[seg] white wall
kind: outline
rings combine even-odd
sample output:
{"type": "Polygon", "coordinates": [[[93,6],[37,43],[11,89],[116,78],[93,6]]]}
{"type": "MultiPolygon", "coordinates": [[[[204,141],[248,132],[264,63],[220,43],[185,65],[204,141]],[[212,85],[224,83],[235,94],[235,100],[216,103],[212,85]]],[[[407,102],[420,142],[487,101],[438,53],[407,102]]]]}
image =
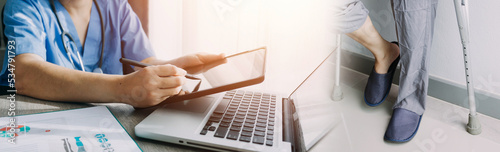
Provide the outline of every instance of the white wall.
{"type": "MultiPolygon", "coordinates": [[[[500,12],[498,8],[500,1],[470,1],[469,9],[470,17],[470,27],[471,33],[470,38],[471,42],[470,51],[473,75],[474,75],[475,88],[494,94],[500,94],[500,70],[499,66],[500,49],[497,47],[500,42],[500,17],[497,16],[500,12]]],[[[435,24],[435,30],[432,49],[429,53],[430,57],[429,68],[430,75],[436,77],[465,86],[465,79],[463,57],[453,1],[454,0],[440,0],[438,6],[437,14],[435,24]]],[[[376,0],[378,1],[362,0],[370,11],[370,16],[374,22],[374,24],[384,38],[390,41],[396,40],[394,25],[394,21],[392,17],[392,12],[390,6],[390,0],[376,0]]],[[[372,57],[371,53],[359,44],[346,36],[344,36],[344,49],[363,54],[372,57]]]]}
{"type": "Polygon", "coordinates": [[[182,0],[150,0],[149,4],[150,6],[149,31],[150,29],[149,36],[150,40],[158,58],[165,59],[170,59],[175,58],[182,55],[182,0]]]}
{"type": "Polygon", "coordinates": [[[182,47],[185,54],[195,52],[203,51],[216,53],[223,52],[227,54],[232,54],[241,51],[253,49],[262,46],[267,46],[268,50],[268,58],[266,73],[266,79],[264,83],[259,85],[268,90],[273,90],[279,93],[290,93],[326,56],[334,48],[335,38],[333,34],[327,31],[325,5],[319,1],[285,0],[210,0],[206,1],[192,0],[183,0],[183,28],[182,47]]]}

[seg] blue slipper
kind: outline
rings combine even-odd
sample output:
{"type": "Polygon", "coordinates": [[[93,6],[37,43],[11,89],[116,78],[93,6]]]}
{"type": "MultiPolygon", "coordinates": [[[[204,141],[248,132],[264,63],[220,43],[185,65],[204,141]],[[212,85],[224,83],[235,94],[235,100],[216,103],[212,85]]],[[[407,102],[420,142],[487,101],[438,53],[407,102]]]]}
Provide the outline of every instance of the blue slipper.
{"type": "Polygon", "coordinates": [[[392,116],[386,131],[384,137],[385,140],[393,142],[406,142],[412,139],[415,135],[418,130],[420,122],[421,122],[422,115],[418,115],[417,113],[401,108],[397,108],[393,110],[393,112],[392,116]]]}
{"type": "MultiPolygon", "coordinates": [[[[364,95],[364,99],[366,104],[370,106],[376,106],[382,103],[390,92],[393,76],[396,70],[397,65],[399,61],[400,57],[398,56],[391,64],[386,74],[380,74],[376,72],[375,71],[374,66],[373,68],[368,79],[367,86],[366,84],[364,95]]],[[[396,42],[391,42],[396,44],[398,43],[396,42]]]]}

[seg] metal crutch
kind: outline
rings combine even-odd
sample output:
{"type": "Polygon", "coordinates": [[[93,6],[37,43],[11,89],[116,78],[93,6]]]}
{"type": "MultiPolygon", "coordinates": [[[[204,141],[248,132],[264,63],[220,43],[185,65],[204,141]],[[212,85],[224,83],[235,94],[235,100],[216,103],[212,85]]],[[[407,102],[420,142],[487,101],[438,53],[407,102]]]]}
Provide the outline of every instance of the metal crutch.
{"type": "Polygon", "coordinates": [[[338,34],[337,37],[336,59],[335,70],[335,82],[333,90],[332,97],[333,101],[339,101],[343,99],[343,93],[340,86],[340,63],[341,41],[341,34],[338,34]]]}
{"type": "Polygon", "coordinates": [[[477,135],[481,133],[481,126],[476,110],[476,105],[474,93],[474,87],[473,82],[472,73],[473,72],[469,71],[470,65],[469,53],[468,49],[469,39],[469,23],[468,4],[468,0],[454,0],[457,19],[459,30],[460,32],[463,49],[465,69],[467,85],[468,97],[470,111],[466,131],[473,135],[477,135]]]}

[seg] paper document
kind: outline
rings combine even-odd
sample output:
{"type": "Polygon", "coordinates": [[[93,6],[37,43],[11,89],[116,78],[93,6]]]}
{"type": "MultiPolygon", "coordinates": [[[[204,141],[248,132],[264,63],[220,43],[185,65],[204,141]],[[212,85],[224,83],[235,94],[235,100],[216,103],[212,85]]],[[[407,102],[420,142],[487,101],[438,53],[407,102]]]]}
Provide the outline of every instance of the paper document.
{"type": "Polygon", "coordinates": [[[8,126],[11,117],[0,117],[0,151],[5,152],[11,151],[20,152],[27,151],[60,152],[136,152],[142,151],[124,129],[108,109],[104,106],[86,108],[62,111],[25,115],[15,117],[16,121],[15,127],[8,126]],[[15,145],[7,141],[13,138],[15,139],[15,145]],[[12,129],[16,129],[15,134],[11,134],[12,129]]]}

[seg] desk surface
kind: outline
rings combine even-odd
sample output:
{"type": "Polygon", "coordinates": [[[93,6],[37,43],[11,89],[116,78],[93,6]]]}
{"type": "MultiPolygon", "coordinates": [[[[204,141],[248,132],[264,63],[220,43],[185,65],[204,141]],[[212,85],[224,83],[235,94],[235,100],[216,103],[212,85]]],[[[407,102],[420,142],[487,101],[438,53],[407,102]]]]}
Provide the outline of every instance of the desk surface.
{"type": "MultiPolygon", "coordinates": [[[[136,137],[133,128],[156,109],[135,109],[130,105],[118,103],[87,103],[65,102],[59,102],[43,100],[21,95],[16,95],[16,115],[34,114],[36,113],[56,111],[83,108],[102,105],[103,106],[107,106],[108,108],[122,125],[128,133],[135,141],[143,151],[147,152],[164,151],[199,151],[201,149],[190,147],[142,138],[136,137]]],[[[10,103],[7,98],[9,96],[5,95],[0,97],[0,117],[4,117],[7,116],[8,108],[10,103]]],[[[260,90],[260,89],[267,90],[283,90],[274,85],[264,83],[262,84],[243,88],[241,89],[260,90]]],[[[280,86],[281,88],[294,89],[297,84],[288,83],[280,86]]],[[[315,151],[322,151],[331,147],[327,146],[324,148],[319,148],[320,150],[312,150],[315,151]]],[[[273,93],[288,95],[278,91],[273,93]]],[[[297,81],[298,84],[301,81],[297,81]]]]}
{"type": "MultiPolygon", "coordinates": [[[[97,105],[106,105],[122,125],[128,133],[137,143],[142,150],[147,152],[152,151],[199,151],[199,149],[162,142],[136,137],[134,133],[134,127],[147,116],[154,111],[150,109],[138,110],[129,105],[116,103],[104,104],[71,103],[65,102],[60,102],[46,101],[20,95],[16,95],[16,115],[32,114],[37,113],[81,108],[89,107],[97,105]]],[[[0,117],[7,116],[7,108],[10,102],[5,98],[8,96],[0,96],[0,117]]]]}
{"type": "MultiPolygon", "coordinates": [[[[16,115],[21,115],[64,110],[83,108],[95,106],[107,106],[108,108],[122,125],[128,133],[135,141],[143,151],[149,152],[164,151],[200,151],[200,149],[158,141],[141,138],[137,137],[134,132],[134,127],[145,118],[155,110],[153,109],[135,109],[131,106],[126,104],[114,103],[87,103],[65,102],[59,102],[42,100],[20,95],[16,95],[16,115]]],[[[4,117],[7,116],[9,104],[10,103],[7,98],[9,96],[5,95],[0,97],[0,117],[4,117]]],[[[311,150],[314,151],[322,151],[330,148],[330,147],[327,141],[326,144],[321,144],[327,147],[315,148],[320,150],[311,150]]]]}
{"type": "MultiPolygon", "coordinates": [[[[122,125],[129,134],[136,142],[142,150],[147,152],[152,151],[200,151],[200,149],[184,146],[163,142],[136,137],[134,133],[134,127],[151,113],[155,110],[153,109],[135,109],[131,106],[126,104],[112,103],[101,104],[97,103],[86,103],[58,102],[42,100],[20,95],[16,95],[16,114],[18,115],[31,114],[45,112],[65,110],[89,107],[99,105],[107,106],[109,109],[122,125]]],[[[294,72],[296,76],[291,77],[280,75],[266,75],[267,80],[261,84],[242,88],[244,90],[248,89],[253,90],[269,91],[272,93],[287,95],[296,88],[309,73],[308,72],[313,70],[316,66],[310,66],[305,70],[299,70],[300,72],[294,72]]],[[[7,96],[0,96],[0,117],[7,116],[7,108],[9,105],[9,101],[7,100],[7,96]]],[[[331,142],[329,141],[321,141],[322,145],[320,148],[313,148],[312,151],[324,151],[330,149],[331,142]]],[[[297,68],[297,66],[286,66],[287,70],[283,71],[284,68],[279,68],[277,73],[292,73],[292,71],[297,71],[297,69],[306,69],[304,68],[297,68]]],[[[328,96],[330,91],[326,91],[325,95],[328,96]]],[[[327,79],[333,82],[333,79],[327,79]]],[[[317,64],[316,62],[310,64],[317,64]]],[[[326,83],[328,84],[334,84],[333,83],[326,83]]],[[[332,76],[325,78],[331,78],[332,76]]],[[[321,60],[316,61],[320,62],[321,60]]]]}

